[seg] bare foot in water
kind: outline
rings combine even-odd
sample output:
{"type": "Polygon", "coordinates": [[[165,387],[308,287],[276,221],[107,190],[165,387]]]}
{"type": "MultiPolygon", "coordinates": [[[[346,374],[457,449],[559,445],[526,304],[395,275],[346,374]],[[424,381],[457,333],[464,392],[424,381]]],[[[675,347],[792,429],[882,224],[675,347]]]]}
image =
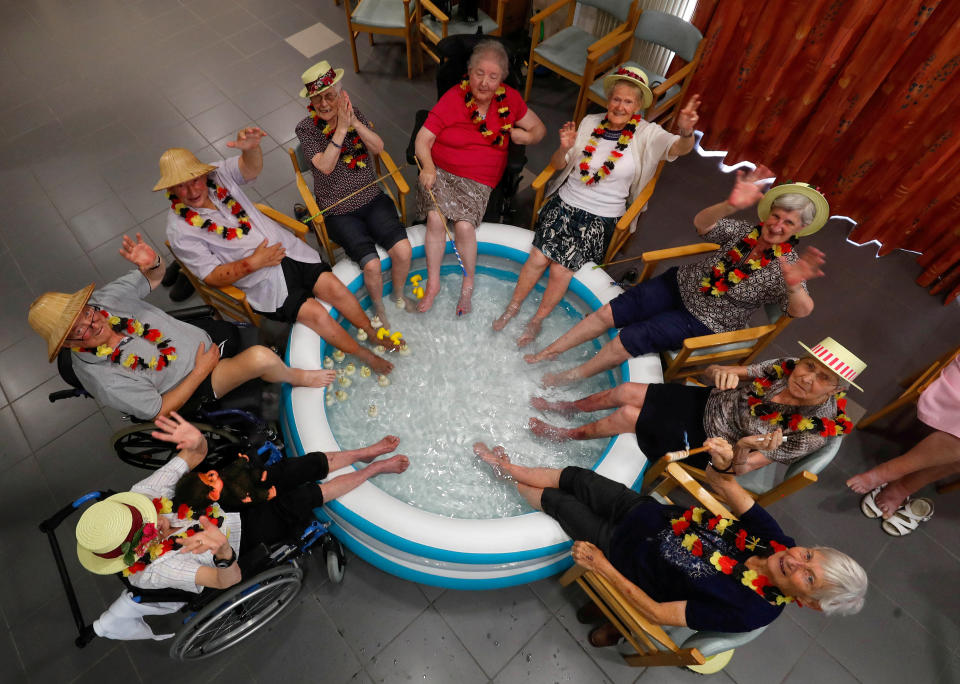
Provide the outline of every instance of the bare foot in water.
{"type": "Polygon", "coordinates": [[[379,318],[381,323],[382,327],[389,329],[390,325],[388,317],[386,312],[386,308],[381,300],[380,304],[374,306],[375,317],[379,318]]]}
{"type": "Polygon", "coordinates": [[[846,481],[846,485],[853,491],[861,494],[865,494],[887,483],[881,478],[874,474],[872,470],[869,470],[852,477],[846,481]]]}
{"type": "Polygon", "coordinates": [[[874,499],[877,506],[883,513],[883,519],[890,518],[904,503],[910,493],[902,485],[899,481],[894,481],[886,485],[874,499]]]}
{"type": "Polygon", "coordinates": [[[435,288],[429,280],[428,282],[425,295],[420,301],[417,306],[417,312],[424,313],[428,311],[432,308],[434,301],[440,291],[440,287],[439,282],[435,288]]]}
{"type": "Polygon", "coordinates": [[[536,435],[555,442],[564,442],[571,439],[570,430],[563,428],[551,425],[537,418],[530,418],[528,423],[531,431],[536,435]]]}
{"type": "Polygon", "coordinates": [[[380,456],[395,450],[399,444],[399,436],[388,435],[383,438],[374,444],[364,449],[364,455],[359,457],[358,460],[369,463],[380,456]]]}
{"type": "Polygon", "coordinates": [[[322,369],[320,370],[301,370],[299,379],[298,386],[321,388],[328,386],[336,379],[336,370],[330,370],[322,369]]]}
{"type": "Polygon", "coordinates": [[[542,319],[534,317],[526,325],[523,334],[517,339],[517,347],[522,348],[532,343],[540,333],[542,326],[542,319]]]}
{"type": "Polygon", "coordinates": [[[536,409],[541,411],[558,413],[564,415],[571,415],[579,412],[574,402],[570,401],[558,401],[552,402],[542,397],[531,397],[530,402],[531,406],[536,409]]]}
{"type": "Polygon", "coordinates": [[[492,326],[494,331],[500,332],[507,324],[518,312],[521,305],[510,303],[502,315],[493,322],[492,326]]]}
{"type": "Polygon", "coordinates": [[[549,352],[545,349],[535,354],[526,354],[523,359],[529,364],[533,364],[545,361],[551,361],[556,359],[560,354],[556,352],[549,352]]]}
{"type": "Polygon", "coordinates": [[[393,298],[391,299],[398,310],[402,309],[408,313],[413,313],[417,311],[417,304],[409,298],[403,295],[398,298],[393,298]]]}
{"type": "Polygon", "coordinates": [[[362,347],[354,354],[361,360],[372,368],[374,372],[385,375],[389,374],[394,368],[393,364],[386,360],[378,356],[368,349],[362,347]]]}
{"type": "Polygon", "coordinates": [[[472,310],[472,295],[474,287],[472,283],[468,284],[466,283],[466,279],[464,279],[464,283],[461,288],[461,292],[456,311],[458,317],[462,315],[470,313],[472,310]]]}
{"type": "Polygon", "coordinates": [[[389,473],[396,474],[403,473],[410,465],[409,458],[405,455],[399,454],[388,459],[381,461],[373,461],[367,468],[373,469],[378,474],[389,473]]]}
{"type": "Polygon", "coordinates": [[[484,442],[478,442],[474,444],[473,449],[477,457],[492,467],[495,476],[502,479],[512,479],[508,472],[506,472],[505,467],[510,465],[510,460],[505,450],[502,446],[496,446],[492,452],[484,442]]]}
{"type": "Polygon", "coordinates": [[[551,387],[567,385],[579,381],[581,378],[576,368],[558,373],[548,373],[543,376],[541,383],[543,387],[551,387]]]}

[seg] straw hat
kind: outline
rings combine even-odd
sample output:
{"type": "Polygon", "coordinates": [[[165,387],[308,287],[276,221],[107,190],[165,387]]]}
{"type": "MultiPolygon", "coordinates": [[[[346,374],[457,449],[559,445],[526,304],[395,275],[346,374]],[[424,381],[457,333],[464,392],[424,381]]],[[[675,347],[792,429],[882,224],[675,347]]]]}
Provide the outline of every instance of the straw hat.
{"type": "Polygon", "coordinates": [[[797,343],[831,371],[857,389],[863,391],[854,381],[857,376],[865,370],[866,364],[854,354],[837,342],[831,337],[827,337],[811,349],[801,342],[797,343]]]}
{"type": "Polygon", "coordinates": [[[812,201],[815,206],[815,219],[795,235],[799,237],[812,235],[821,229],[829,219],[829,204],[825,196],[813,186],[807,183],[797,182],[787,182],[771,188],[763,197],[758,205],[758,214],[761,221],[765,221],[771,211],[774,200],[782,195],[791,193],[803,195],[812,201]]]}
{"type": "Polygon", "coordinates": [[[344,73],[344,68],[333,69],[328,61],[324,60],[314,65],[302,74],[301,78],[305,87],[300,92],[300,97],[307,98],[322,93],[341,80],[344,73]]]}
{"type": "Polygon", "coordinates": [[[31,304],[28,315],[28,319],[30,326],[48,342],[48,361],[53,361],[82,312],[96,285],[92,284],[72,294],[48,292],[40,296],[31,304]]]}
{"type": "Polygon", "coordinates": [[[97,574],[110,574],[122,571],[126,567],[120,547],[125,542],[130,541],[133,536],[145,523],[157,523],[157,511],[151,499],[144,495],[131,492],[123,492],[111,496],[90,506],[82,515],[76,526],[77,551],[79,562],[88,570],[97,574]],[[140,517],[140,525],[136,524],[135,515],[140,517]]]}
{"type": "Polygon", "coordinates": [[[644,71],[636,67],[622,65],[615,70],[603,77],[603,89],[608,98],[615,84],[620,81],[626,81],[640,88],[642,100],[640,108],[644,110],[651,106],[653,99],[653,94],[649,86],[649,80],[644,71]]]}
{"type": "Polygon", "coordinates": [[[163,190],[188,181],[216,170],[215,166],[200,162],[192,152],[183,148],[170,148],[164,152],[159,161],[159,165],[161,172],[161,177],[154,187],[153,191],[163,190]]]}

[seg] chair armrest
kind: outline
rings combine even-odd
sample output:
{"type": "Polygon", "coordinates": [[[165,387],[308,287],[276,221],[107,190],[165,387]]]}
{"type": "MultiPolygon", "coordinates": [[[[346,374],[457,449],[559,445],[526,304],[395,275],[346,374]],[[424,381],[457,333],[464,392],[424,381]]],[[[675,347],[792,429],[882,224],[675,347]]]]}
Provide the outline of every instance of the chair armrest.
{"type": "Polygon", "coordinates": [[[689,474],[685,471],[678,461],[667,465],[665,470],[676,482],[702,505],[714,514],[729,518],[737,518],[716,499],[712,493],[707,490],[689,474]]]}
{"type": "Polygon", "coordinates": [[[533,15],[530,19],[530,24],[535,24],[543,20],[563,7],[574,1],[572,0],[558,0],[554,3],[533,15]]]}
{"type": "Polygon", "coordinates": [[[688,245],[645,252],[641,255],[644,266],[640,276],[637,282],[643,282],[650,278],[657,266],[660,262],[668,259],[681,258],[717,250],[721,246],[715,243],[695,243],[688,245]]]}
{"type": "Polygon", "coordinates": [[[241,303],[246,301],[246,293],[233,285],[227,285],[216,288],[221,291],[220,292],[241,303]]]}
{"type": "Polygon", "coordinates": [[[627,40],[633,36],[633,32],[628,30],[627,24],[621,24],[612,30],[612,31],[590,45],[587,50],[588,54],[587,61],[595,61],[615,47],[622,44],[627,40]]]}
{"type": "Polygon", "coordinates": [[[546,183],[553,175],[557,170],[552,164],[548,164],[544,169],[532,182],[531,186],[534,190],[538,190],[544,187],[546,183]]]}
{"type": "Polygon", "coordinates": [[[651,91],[654,93],[654,102],[656,102],[657,97],[662,94],[667,92],[671,87],[685,78],[694,65],[690,62],[662,82],[651,91]]]}
{"type": "Polygon", "coordinates": [[[389,173],[397,186],[399,194],[405,194],[409,193],[410,189],[408,184],[400,172],[392,157],[391,157],[384,148],[379,155],[389,173]]]}
{"type": "Polygon", "coordinates": [[[282,213],[264,204],[256,204],[255,207],[268,217],[292,231],[299,239],[304,240],[308,230],[307,226],[301,222],[282,213]]]}
{"type": "Polygon", "coordinates": [[[450,18],[429,0],[420,0],[420,3],[424,10],[425,10],[436,18],[439,22],[444,23],[449,22],[450,18]]]}
{"type": "Polygon", "coordinates": [[[755,340],[765,334],[775,329],[775,325],[770,324],[748,328],[740,330],[721,333],[717,333],[684,339],[683,348],[693,350],[697,350],[722,345],[755,340]]]}
{"type": "Polygon", "coordinates": [[[642,190],[618,222],[616,226],[617,230],[623,230],[629,227],[647,203],[652,195],[664,166],[665,162],[661,160],[654,175],[642,190]]]}

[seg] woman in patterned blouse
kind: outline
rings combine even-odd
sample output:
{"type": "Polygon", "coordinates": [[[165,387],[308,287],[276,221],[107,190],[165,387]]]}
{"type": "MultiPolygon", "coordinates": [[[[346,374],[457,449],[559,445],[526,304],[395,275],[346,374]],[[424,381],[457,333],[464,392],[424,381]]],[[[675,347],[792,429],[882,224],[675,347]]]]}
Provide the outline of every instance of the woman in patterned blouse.
{"type": "Polygon", "coordinates": [[[814,304],[806,288],[806,281],[823,275],[824,254],[811,246],[799,254],[796,238],[817,232],[829,218],[828,202],[817,190],[805,183],[781,184],[764,195],[754,181],[774,175],[762,165],[748,175],[738,172],[736,183],[727,200],[700,211],[693,220],[699,237],[721,244],[719,249],[698,262],[670,269],[659,276],[630,289],[585,318],[542,351],[524,357],[529,364],[555,359],[560,353],[603,334],[612,327],[620,328],[620,334],[584,364],[563,372],[544,375],[545,386],[568,384],[614,367],[634,356],[680,348],[685,338],[745,329],[751,316],[761,305],[779,303],[785,313],[796,318],[810,315],[814,304]],[[760,225],[725,217],[759,203],[760,225]]]}

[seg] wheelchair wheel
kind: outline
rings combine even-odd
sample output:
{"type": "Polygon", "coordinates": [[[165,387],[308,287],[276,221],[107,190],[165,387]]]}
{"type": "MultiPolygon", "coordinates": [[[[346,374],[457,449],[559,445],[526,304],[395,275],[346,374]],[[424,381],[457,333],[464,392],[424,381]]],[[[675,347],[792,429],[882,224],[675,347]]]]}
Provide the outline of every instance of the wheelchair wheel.
{"type": "Polygon", "coordinates": [[[202,659],[219,653],[241,642],[292,606],[302,584],[303,572],[297,565],[291,563],[268,569],[249,580],[227,590],[197,612],[175,636],[170,652],[171,658],[181,661],[202,659]]]}
{"type": "MultiPolygon", "coordinates": [[[[167,463],[177,452],[174,444],[154,439],[150,434],[158,428],[151,422],[132,425],[117,432],[112,437],[114,449],[121,460],[130,465],[144,469],[155,470],[167,463]]],[[[229,443],[236,443],[239,439],[230,432],[201,423],[195,423],[196,427],[207,437],[209,453],[213,453],[217,448],[229,443]]]]}
{"type": "Polygon", "coordinates": [[[323,537],[322,545],[327,572],[330,581],[335,584],[339,584],[343,579],[346,560],[342,544],[334,537],[329,533],[323,537]]]}

